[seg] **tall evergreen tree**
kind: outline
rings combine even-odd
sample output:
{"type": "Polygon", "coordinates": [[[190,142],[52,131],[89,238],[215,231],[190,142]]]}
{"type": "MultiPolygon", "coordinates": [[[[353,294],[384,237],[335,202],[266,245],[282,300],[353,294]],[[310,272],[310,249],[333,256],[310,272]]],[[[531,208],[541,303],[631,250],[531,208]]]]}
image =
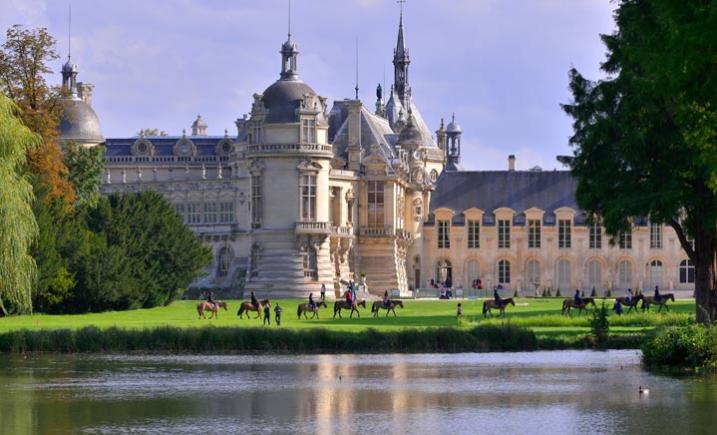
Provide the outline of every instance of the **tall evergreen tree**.
{"type": "Polygon", "coordinates": [[[31,291],[36,274],[36,264],[29,252],[30,245],[37,234],[37,226],[31,206],[33,198],[32,186],[26,178],[24,168],[28,151],[38,146],[40,138],[23,125],[18,116],[18,108],[7,98],[0,93],[0,315],[7,315],[6,301],[18,312],[32,312],[31,291]]]}
{"type": "Polygon", "coordinates": [[[570,86],[574,101],[562,107],[574,119],[571,141],[575,152],[570,166],[578,182],[577,198],[581,207],[601,217],[608,232],[614,235],[629,226],[631,218],[638,216],[649,217],[651,222],[666,224],[673,228],[684,251],[695,266],[696,312],[698,322],[709,323],[717,321],[717,76],[717,2],[708,0],[620,0],[615,15],[617,29],[613,34],[601,36],[608,50],[606,61],[601,66],[607,77],[597,82],[586,79],[575,69],[570,70],[570,86]]]}

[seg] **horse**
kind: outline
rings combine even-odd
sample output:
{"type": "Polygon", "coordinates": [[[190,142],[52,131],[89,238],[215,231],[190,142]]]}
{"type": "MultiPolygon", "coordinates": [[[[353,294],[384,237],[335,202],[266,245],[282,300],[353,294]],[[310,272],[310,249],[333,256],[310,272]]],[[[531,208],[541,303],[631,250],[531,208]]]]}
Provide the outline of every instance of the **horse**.
{"type": "Polygon", "coordinates": [[[395,310],[395,306],[400,306],[403,310],[404,306],[402,300],[389,300],[388,307],[384,305],[383,301],[375,301],[372,306],[371,312],[373,313],[373,317],[377,317],[379,313],[380,309],[387,309],[386,318],[390,314],[388,313],[393,312],[394,316],[397,317],[395,310]]]}
{"type": "Polygon", "coordinates": [[[303,313],[305,319],[309,319],[306,314],[308,312],[312,312],[312,317],[310,319],[319,318],[318,313],[320,307],[328,308],[324,301],[315,302],[315,307],[308,303],[299,304],[297,308],[297,315],[300,320],[303,313]]]}
{"type": "Polygon", "coordinates": [[[210,319],[214,318],[218,319],[218,314],[219,308],[224,308],[225,312],[228,310],[226,302],[221,301],[217,301],[212,304],[212,303],[205,301],[201,301],[197,306],[197,311],[200,319],[205,318],[206,320],[205,311],[210,311],[210,319]]]}
{"type": "Polygon", "coordinates": [[[499,317],[505,317],[505,310],[508,304],[515,306],[515,302],[513,298],[507,298],[501,300],[501,304],[499,306],[494,299],[488,299],[484,301],[482,312],[485,317],[492,316],[491,308],[492,309],[497,307],[500,311],[499,317]]]}
{"type": "Polygon", "coordinates": [[[263,310],[264,306],[271,306],[269,298],[258,302],[258,307],[254,307],[254,305],[249,301],[243,301],[237,313],[240,318],[242,318],[245,313],[249,319],[249,311],[256,311],[257,313],[256,319],[261,318],[261,313],[263,310]]]}
{"type": "Polygon", "coordinates": [[[578,314],[582,314],[582,310],[587,312],[587,306],[591,303],[595,309],[596,305],[593,297],[587,297],[582,299],[582,304],[576,307],[574,298],[567,298],[563,301],[561,314],[565,316],[566,312],[569,316],[571,313],[571,309],[575,308],[579,309],[578,314]]]}
{"type": "Polygon", "coordinates": [[[360,306],[366,309],[366,301],[364,300],[358,299],[354,305],[347,301],[341,300],[335,301],[334,306],[334,313],[333,317],[334,319],[338,313],[340,319],[341,317],[342,319],[341,312],[342,309],[351,309],[350,315],[350,319],[355,311],[360,319],[360,311],[356,308],[360,306]]]}
{"type": "Polygon", "coordinates": [[[660,296],[660,300],[656,301],[653,296],[644,296],[641,308],[643,312],[647,310],[648,312],[651,305],[659,305],[658,312],[661,312],[663,306],[668,312],[669,310],[667,303],[668,300],[675,301],[673,293],[667,293],[660,296]]]}
{"type": "Polygon", "coordinates": [[[629,307],[626,313],[628,313],[634,309],[637,311],[637,307],[638,301],[642,300],[645,296],[643,294],[640,294],[633,296],[629,302],[626,297],[621,297],[615,298],[616,302],[618,301],[625,307],[629,307]]]}

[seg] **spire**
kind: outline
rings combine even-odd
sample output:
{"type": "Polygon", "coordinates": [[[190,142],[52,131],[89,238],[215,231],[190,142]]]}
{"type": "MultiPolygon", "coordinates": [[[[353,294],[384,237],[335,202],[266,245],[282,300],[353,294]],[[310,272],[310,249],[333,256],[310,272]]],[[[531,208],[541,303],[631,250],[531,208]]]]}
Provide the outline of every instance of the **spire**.
{"type": "Polygon", "coordinates": [[[397,40],[393,61],[394,67],[394,87],[401,101],[404,105],[408,105],[410,96],[410,88],[408,82],[408,68],[410,61],[408,50],[405,45],[402,7],[406,0],[397,0],[401,7],[397,40]]]}
{"type": "Polygon", "coordinates": [[[71,63],[71,6],[70,4],[68,14],[68,54],[66,63],[63,66],[61,71],[62,77],[62,86],[63,90],[67,91],[71,94],[72,98],[78,98],[76,78],[78,73],[77,65],[71,63]]]}
{"type": "Polygon", "coordinates": [[[297,59],[298,51],[296,43],[292,41],[291,34],[291,0],[288,0],[288,30],[287,41],[283,44],[280,52],[282,56],[282,61],[281,80],[298,80],[297,67],[297,59]]]}
{"type": "Polygon", "coordinates": [[[358,100],[359,98],[358,94],[359,92],[359,61],[358,40],[358,35],[356,38],[356,44],[355,49],[356,53],[355,78],[355,99],[358,100]]]}

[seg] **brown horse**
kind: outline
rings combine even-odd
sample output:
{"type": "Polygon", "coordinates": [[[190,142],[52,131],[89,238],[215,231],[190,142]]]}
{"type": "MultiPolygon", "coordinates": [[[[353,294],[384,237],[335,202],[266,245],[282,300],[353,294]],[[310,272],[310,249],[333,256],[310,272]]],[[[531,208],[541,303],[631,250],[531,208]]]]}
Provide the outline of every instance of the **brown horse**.
{"type": "Polygon", "coordinates": [[[505,310],[508,304],[515,306],[515,302],[513,298],[507,298],[501,300],[501,304],[499,306],[494,299],[486,299],[484,302],[482,312],[485,317],[492,316],[491,309],[498,308],[500,311],[499,317],[505,317],[505,310]]]}
{"type": "Polygon", "coordinates": [[[587,298],[582,298],[582,302],[580,306],[576,306],[574,298],[567,298],[563,301],[561,314],[564,315],[566,314],[571,315],[571,309],[574,308],[578,309],[578,314],[582,314],[582,310],[587,312],[587,306],[591,303],[595,309],[596,305],[594,301],[594,298],[590,297],[585,297],[587,298]]]}
{"type": "Polygon", "coordinates": [[[226,302],[221,301],[217,301],[213,304],[206,301],[201,301],[197,306],[197,311],[200,319],[206,319],[205,312],[208,311],[210,312],[210,319],[214,318],[218,319],[218,314],[219,308],[223,308],[226,312],[228,310],[226,302]]]}
{"type": "Polygon", "coordinates": [[[643,302],[641,307],[643,312],[647,310],[648,312],[651,305],[656,305],[659,307],[657,312],[661,312],[663,306],[668,312],[669,310],[667,303],[668,300],[675,301],[673,293],[667,293],[659,296],[661,300],[657,301],[651,296],[643,296],[643,302]]]}
{"type": "Polygon", "coordinates": [[[355,304],[352,304],[347,301],[343,300],[339,300],[335,301],[334,306],[334,313],[333,317],[334,319],[338,313],[340,319],[341,317],[342,319],[341,312],[342,309],[349,309],[351,310],[350,314],[350,318],[352,318],[353,313],[356,312],[359,319],[360,317],[360,311],[356,308],[360,306],[366,309],[366,301],[364,300],[358,299],[355,304]]]}
{"type": "Polygon", "coordinates": [[[637,306],[638,302],[644,298],[644,294],[640,294],[633,296],[629,302],[626,297],[619,297],[615,299],[615,300],[620,302],[623,306],[628,307],[629,307],[626,313],[628,313],[633,310],[637,311],[637,306]]]}
{"type": "Polygon", "coordinates": [[[310,319],[319,318],[318,313],[320,307],[328,308],[324,301],[320,301],[315,303],[315,307],[308,303],[299,304],[297,308],[297,315],[300,320],[303,313],[305,319],[308,319],[306,312],[312,312],[312,317],[310,319]]]}
{"type": "Polygon", "coordinates": [[[375,301],[372,306],[371,312],[373,313],[373,317],[377,317],[379,313],[380,309],[387,309],[386,317],[388,317],[389,313],[393,312],[394,316],[397,317],[395,310],[396,306],[400,306],[403,310],[404,306],[402,300],[389,300],[388,305],[384,305],[383,301],[375,301]]]}
{"type": "Polygon", "coordinates": [[[257,313],[256,319],[260,319],[264,306],[271,306],[269,299],[265,299],[259,302],[258,307],[256,307],[249,301],[244,301],[241,305],[237,313],[240,318],[242,318],[245,313],[249,319],[249,311],[256,311],[257,313]]]}

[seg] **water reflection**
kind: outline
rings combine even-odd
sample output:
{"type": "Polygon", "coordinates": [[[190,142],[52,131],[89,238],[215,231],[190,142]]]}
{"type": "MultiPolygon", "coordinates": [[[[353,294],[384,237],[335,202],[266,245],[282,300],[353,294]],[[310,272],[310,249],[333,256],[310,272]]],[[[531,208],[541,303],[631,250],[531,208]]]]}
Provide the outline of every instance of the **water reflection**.
{"type": "Polygon", "coordinates": [[[636,433],[709,433],[717,422],[717,379],[677,379],[650,375],[642,371],[636,351],[571,351],[561,352],[437,355],[329,355],[289,357],[279,356],[44,356],[29,359],[7,358],[0,371],[0,433],[112,433],[133,432],[156,433],[270,433],[279,432],[327,434],[367,432],[390,433],[636,433]],[[650,398],[639,397],[638,385],[650,386],[650,398]]]}

